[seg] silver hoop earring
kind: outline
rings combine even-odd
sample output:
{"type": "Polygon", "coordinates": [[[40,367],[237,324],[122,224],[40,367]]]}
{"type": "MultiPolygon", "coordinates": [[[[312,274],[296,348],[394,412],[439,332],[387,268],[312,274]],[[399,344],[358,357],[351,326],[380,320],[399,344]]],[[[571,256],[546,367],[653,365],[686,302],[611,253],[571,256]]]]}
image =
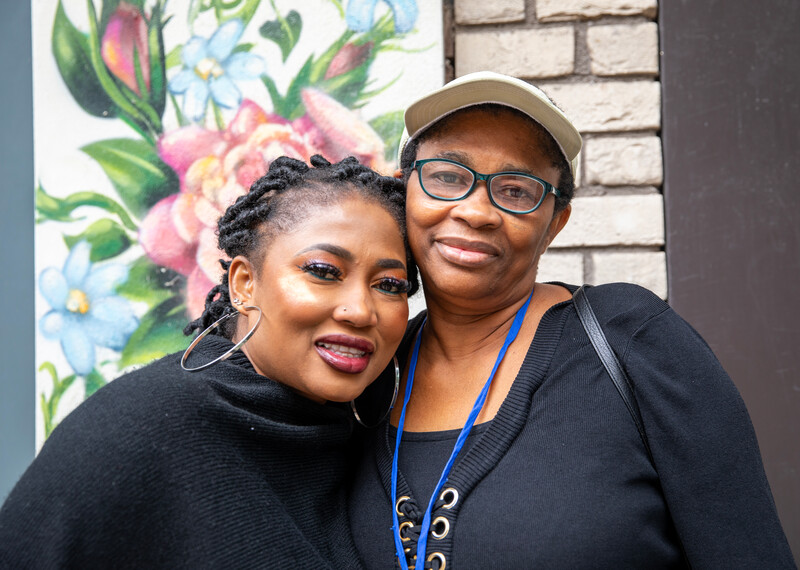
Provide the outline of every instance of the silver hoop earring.
{"type": "Polygon", "coordinates": [[[393,395],[388,410],[383,414],[375,425],[367,426],[362,420],[356,409],[355,400],[350,400],[350,406],[356,421],[362,426],[369,429],[377,426],[388,416],[393,408],[397,398],[400,380],[400,371],[398,359],[394,355],[393,360],[395,372],[395,379],[393,395]]]}
{"type": "Polygon", "coordinates": [[[223,322],[231,317],[238,316],[239,312],[230,313],[222,317],[213,323],[195,338],[183,354],[180,363],[183,370],[191,372],[202,370],[225,360],[238,350],[252,337],[260,323],[263,313],[259,307],[255,306],[245,306],[245,310],[258,310],[259,313],[257,321],[244,337],[231,348],[221,355],[210,362],[194,368],[190,368],[185,365],[187,358],[200,341],[223,322]]]}

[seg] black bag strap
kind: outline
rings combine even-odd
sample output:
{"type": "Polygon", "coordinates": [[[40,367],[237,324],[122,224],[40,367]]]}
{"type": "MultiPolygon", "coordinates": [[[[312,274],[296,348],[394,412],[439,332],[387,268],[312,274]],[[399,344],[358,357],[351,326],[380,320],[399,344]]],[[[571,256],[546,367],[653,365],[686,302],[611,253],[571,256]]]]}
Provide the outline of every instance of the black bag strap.
{"type": "MultiPolygon", "coordinates": [[[[595,350],[627,407],[639,433],[649,459],[654,469],[656,469],[655,464],[644,429],[640,411],[634,394],[632,382],[625,371],[607,339],[585,294],[584,286],[580,286],[573,295],[573,300],[580,320],[595,350]]],[[[681,540],[677,539],[686,568],[692,568],[681,540]]],[[[667,511],[669,514],[669,508],[667,504],[667,511]]]]}
{"type": "Polygon", "coordinates": [[[609,343],[586,296],[583,285],[574,292],[573,300],[579,318],[596,352],[628,409],[639,433],[651,463],[655,465],[644,428],[640,412],[631,381],[609,343]]]}

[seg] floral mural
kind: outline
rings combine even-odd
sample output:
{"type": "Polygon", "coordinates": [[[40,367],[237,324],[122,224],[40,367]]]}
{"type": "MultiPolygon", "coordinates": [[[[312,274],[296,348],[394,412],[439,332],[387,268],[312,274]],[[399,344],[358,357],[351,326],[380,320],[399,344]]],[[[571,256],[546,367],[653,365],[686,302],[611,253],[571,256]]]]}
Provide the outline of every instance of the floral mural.
{"type": "Polygon", "coordinates": [[[189,340],[181,332],[186,322],[200,315],[207,292],[220,278],[222,252],[216,248],[216,219],[281,155],[307,160],[318,152],[333,161],[352,155],[379,171],[391,172],[402,127],[402,109],[422,91],[442,84],[441,3],[410,0],[303,0],[50,0],[34,3],[34,19],[38,326],[37,347],[39,409],[38,444],[76,404],[125,370],[186,347],[189,340]]]}

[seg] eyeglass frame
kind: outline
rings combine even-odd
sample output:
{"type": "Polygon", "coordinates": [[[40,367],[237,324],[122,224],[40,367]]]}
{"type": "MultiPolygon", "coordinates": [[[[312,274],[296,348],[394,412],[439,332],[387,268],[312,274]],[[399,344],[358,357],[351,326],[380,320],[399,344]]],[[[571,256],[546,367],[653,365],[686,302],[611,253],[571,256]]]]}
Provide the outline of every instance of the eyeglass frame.
{"type": "Polygon", "coordinates": [[[425,194],[434,199],[445,201],[459,201],[468,197],[475,189],[479,181],[485,181],[490,202],[497,208],[507,213],[516,214],[527,214],[536,211],[543,203],[547,195],[551,192],[557,197],[562,197],[561,191],[545,180],[531,174],[515,171],[503,171],[490,174],[483,174],[459,162],[444,158],[417,159],[412,165],[412,169],[417,171],[420,186],[425,194]],[[509,175],[520,176],[532,179],[543,185],[544,191],[539,201],[532,209],[516,211],[502,206],[497,203],[492,195],[490,188],[492,181],[496,176],[509,175]],[[421,166],[433,162],[441,162],[453,164],[461,167],[473,174],[473,181],[470,187],[463,195],[453,198],[440,197],[430,193],[426,188],[422,180],[421,166]]]}

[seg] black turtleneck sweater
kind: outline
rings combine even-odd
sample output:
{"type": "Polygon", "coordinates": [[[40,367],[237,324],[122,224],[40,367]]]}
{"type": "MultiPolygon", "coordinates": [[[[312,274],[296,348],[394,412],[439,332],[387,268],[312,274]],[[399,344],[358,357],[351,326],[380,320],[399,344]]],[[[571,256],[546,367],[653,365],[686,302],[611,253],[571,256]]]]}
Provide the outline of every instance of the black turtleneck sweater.
{"type": "MultiPolygon", "coordinates": [[[[356,568],[360,566],[347,522],[343,491],[351,426],[347,412],[335,406],[320,405],[299,396],[291,390],[256,373],[243,353],[235,353],[231,358],[208,369],[190,374],[179,366],[180,354],[172,355],[113,381],[77,408],[55,430],[0,510],[0,568],[356,568]]],[[[197,361],[210,360],[231,347],[230,341],[208,336],[197,347],[197,361]]]]}

